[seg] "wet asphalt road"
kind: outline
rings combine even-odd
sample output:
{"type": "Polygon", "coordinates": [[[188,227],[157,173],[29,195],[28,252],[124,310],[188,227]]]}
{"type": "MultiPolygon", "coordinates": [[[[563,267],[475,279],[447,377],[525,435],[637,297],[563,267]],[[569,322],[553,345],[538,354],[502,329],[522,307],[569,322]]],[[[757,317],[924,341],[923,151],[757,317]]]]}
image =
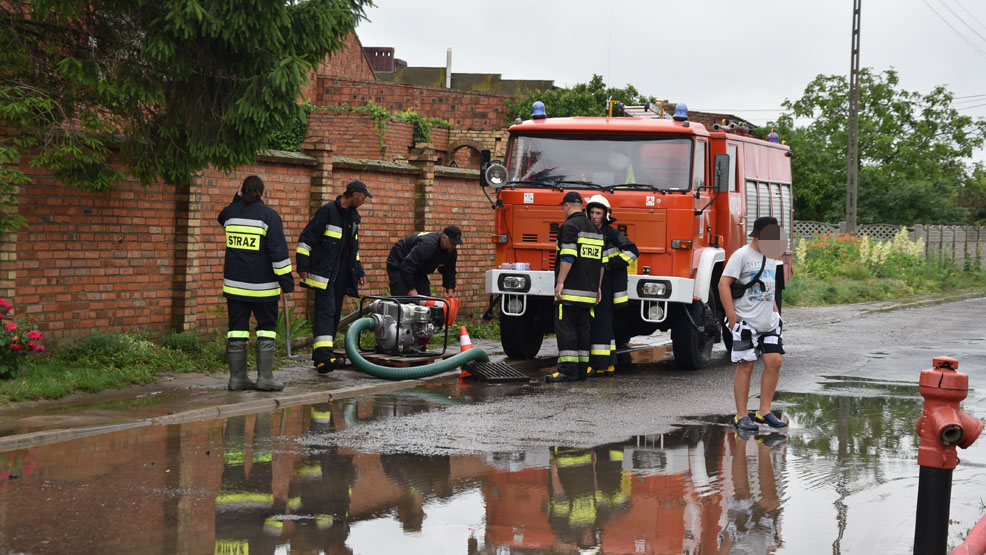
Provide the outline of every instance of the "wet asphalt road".
{"type": "MultiPolygon", "coordinates": [[[[675,424],[733,413],[732,390],[733,365],[727,361],[724,349],[717,344],[710,367],[693,373],[677,370],[671,357],[658,362],[637,364],[631,374],[572,384],[477,386],[461,385],[432,392],[437,396],[484,399],[482,403],[451,403],[442,410],[434,410],[351,428],[332,437],[336,445],[370,451],[445,454],[509,451],[559,445],[585,447],[626,440],[632,436],[667,432],[675,424]]],[[[971,414],[986,415],[986,298],[974,298],[958,302],[882,312],[873,304],[818,308],[794,307],[785,308],[785,354],[779,392],[816,392],[828,389],[835,377],[843,394],[866,396],[880,393],[864,386],[867,380],[915,385],[921,370],[931,367],[933,356],[949,356],[959,360],[959,370],[969,374],[971,387],[978,387],[962,405],[971,414]]],[[[756,408],[760,368],[757,364],[749,407],[756,408]]],[[[783,411],[783,401],[773,407],[783,411]]]]}

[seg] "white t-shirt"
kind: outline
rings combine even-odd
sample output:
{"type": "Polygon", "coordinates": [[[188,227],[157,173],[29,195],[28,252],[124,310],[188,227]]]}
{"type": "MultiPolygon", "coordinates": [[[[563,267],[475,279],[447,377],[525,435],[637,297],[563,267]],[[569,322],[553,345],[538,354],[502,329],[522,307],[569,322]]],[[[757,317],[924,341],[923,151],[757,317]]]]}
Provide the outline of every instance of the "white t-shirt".
{"type": "MultiPolygon", "coordinates": [[[[779,315],[773,310],[775,294],[776,261],[768,257],[765,262],[763,271],[758,279],[764,284],[765,290],[758,284],[749,287],[743,296],[733,300],[737,316],[759,332],[768,332],[776,328],[780,321],[779,315]]],[[[750,282],[759,271],[764,255],[748,244],[738,249],[729,257],[722,275],[735,278],[737,282],[745,284],[750,282]]]]}

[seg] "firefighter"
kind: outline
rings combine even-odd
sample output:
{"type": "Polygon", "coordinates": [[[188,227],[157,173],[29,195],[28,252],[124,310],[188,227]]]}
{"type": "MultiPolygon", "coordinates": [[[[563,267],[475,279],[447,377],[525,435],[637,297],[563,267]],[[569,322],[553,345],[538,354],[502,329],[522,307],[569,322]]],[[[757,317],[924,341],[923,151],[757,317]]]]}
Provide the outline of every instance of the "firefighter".
{"type": "Polygon", "coordinates": [[[220,212],[217,219],[224,229],[226,238],[224,269],[223,294],[227,300],[229,324],[227,338],[227,361],[231,372],[227,388],[232,391],[254,389],[266,391],[281,391],[284,385],[273,379],[273,368],[279,295],[294,291],[292,267],[279,214],[263,203],[264,183],[260,177],[252,175],[245,179],[231,203],[220,212]],[[251,312],[257,321],[256,333],[257,337],[256,352],[258,379],[255,383],[247,377],[247,343],[249,339],[249,323],[251,312]]]}
{"type": "Polygon", "coordinates": [[[442,276],[442,284],[448,297],[454,297],[456,285],[457,246],[463,244],[461,229],[454,225],[449,225],[441,232],[422,232],[400,239],[392,248],[386,262],[391,294],[397,296],[431,295],[431,288],[428,274],[437,270],[442,276]]]}
{"type": "Polygon", "coordinates": [[[556,315],[554,320],[558,349],[558,370],[546,378],[547,382],[574,381],[584,379],[588,370],[591,340],[591,322],[594,306],[601,300],[600,285],[603,273],[602,258],[604,239],[598,228],[591,223],[583,210],[582,197],[578,192],[570,191],[564,195],[561,205],[566,218],[558,232],[557,243],[555,295],[556,315]]]}
{"type": "Polygon", "coordinates": [[[328,373],[341,365],[343,358],[334,353],[334,339],[341,316],[343,299],[346,294],[358,298],[358,286],[365,285],[366,279],[359,255],[358,227],[361,217],[357,209],[373,196],[362,181],[354,180],[347,185],[345,192],[334,200],[320,207],[313,218],[301,233],[297,248],[297,263],[302,286],[315,291],[313,327],[313,364],[319,373],[328,373]]]}
{"type": "Polygon", "coordinates": [[[614,333],[614,309],[624,307],[628,304],[627,277],[627,268],[637,257],[638,251],[635,245],[625,236],[609,224],[615,222],[609,202],[603,195],[595,194],[587,201],[586,211],[593,224],[597,226],[604,237],[604,247],[602,262],[605,268],[601,283],[601,300],[595,308],[595,316],[592,320],[592,339],[590,351],[590,366],[589,375],[597,377],[614,375],[616,362],[616,343],[614,333]]]}

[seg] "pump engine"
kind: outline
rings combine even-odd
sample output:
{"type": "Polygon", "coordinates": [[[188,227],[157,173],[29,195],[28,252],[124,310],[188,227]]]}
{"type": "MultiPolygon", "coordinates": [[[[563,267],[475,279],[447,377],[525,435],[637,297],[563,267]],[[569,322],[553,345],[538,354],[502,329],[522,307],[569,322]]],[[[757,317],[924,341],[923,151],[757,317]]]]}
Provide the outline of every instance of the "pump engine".
{"type": "Polygon", "coordinates": [[[445,327],[446,319],[446,306],[440,301],[408,302],[400,302],[395,299],[377,299],[366,308],[370,316],[377,320],[375,331],[376,345],[379,352],[398,354],[405,353],[416,348],[445,327]]]}

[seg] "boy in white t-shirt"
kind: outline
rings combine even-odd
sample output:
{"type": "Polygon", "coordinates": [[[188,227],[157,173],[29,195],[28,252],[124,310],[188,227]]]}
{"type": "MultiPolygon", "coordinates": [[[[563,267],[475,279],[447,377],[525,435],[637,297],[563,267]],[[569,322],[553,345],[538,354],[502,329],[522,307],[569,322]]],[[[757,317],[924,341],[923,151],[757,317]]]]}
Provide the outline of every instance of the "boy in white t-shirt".
{"type": "Polygon", "coordinates": [[[734,383],[734,393],[737,412],[733,423],[738,429],[751,431],[759,430],[758,423],[775,429],[788,426],[771,412],[771,404],[777,385],[784,352],[781,331],[781,320],[775,300],[776,259],[783,253],[784,246],[776,217],[762,217],[756,219],[750,234],[753,238],[751,243],[735,251],[728,260],[719,283],[719,293],[732,335],[732,361],[738,363],[734,383]],[[752,372],[756,358],[762,358],[764,364],[759,409],[751,420],[748,412],[747,403],[752,372]],[[733,299],[731,287],[734,281],[744,285],[752,283],[739,298],[733,299]]]}

